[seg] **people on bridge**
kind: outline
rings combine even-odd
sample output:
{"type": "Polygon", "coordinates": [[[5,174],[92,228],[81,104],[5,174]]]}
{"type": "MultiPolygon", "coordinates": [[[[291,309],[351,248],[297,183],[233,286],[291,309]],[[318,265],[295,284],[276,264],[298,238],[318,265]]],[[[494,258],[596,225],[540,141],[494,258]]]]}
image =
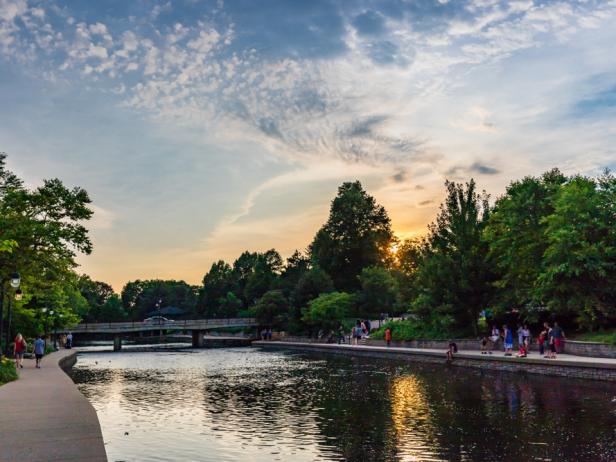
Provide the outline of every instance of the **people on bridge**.
{"type": "Polygon", "coordinates": [[[14,349],[13,347],[14,352],[15,364],[16,368],[23,368],[23,357],[25,352],[27,348],[27,344],[24,338],[21,333],[18,333],[14,341],[14,349]]]}
{"type": "Polygon", "coordinates": [[[41,362],[45,352],[45,343],[42,337],[42,335],[37,335],[37,337],[34,343],[34,353],[36,360],[36,368],[41,368],[41,362]]]}

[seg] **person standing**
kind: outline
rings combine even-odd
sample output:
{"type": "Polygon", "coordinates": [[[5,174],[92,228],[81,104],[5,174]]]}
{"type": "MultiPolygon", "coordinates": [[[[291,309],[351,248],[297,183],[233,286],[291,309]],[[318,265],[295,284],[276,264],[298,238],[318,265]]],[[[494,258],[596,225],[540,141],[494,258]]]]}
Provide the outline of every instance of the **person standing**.
{"type": "Polygon", "coordinates": [[[25,352],[27,348],[27,344],[21,333],[18,333],[14,341],[14,352],[15,364],[16,368],[23,368],[23,357],[25,352]]]}
{"type": "Polygon", "coordinates": [[[45,343],[42,337],[42,335],[38,335],[37,338],[34,343],[34,352],[36,360],[36,368],[41,368],[41,361],[44,355],[45,351],[45,343]]]}
{"type": "Polygon", "coordinates": [[[531,336],[530,331],[527,324],[524,324],[522,331],[524,348],[525,348],[526,352],[528,353],[530,349],[531,336]]]}
{"type": "Polygon", "coordinates": [[[69,332],[66,338],[66,347],[67,349],[71,349],[72,348],[73,338],[72,334],[73,333],[69,332]]]}
{"type": "Polygon", "coordinates": [[[548,335],[548,330],[544,326],[541,331],[537,340],[537,343],[539,347],[539,352],[542,357],[545,354],[546,350],[546,343],[548,335]]]}
{"type": "Polygon", "coordinates": [[[562,328],[557,322],[554,322],[554,325],[552,329],[552,336],[554,340],[554,347],[557,353],[562,353],[563,346],[563,342],[565,338],[565,334],[562,328]]]}
{"type": "Polygon", "coordinates": [[[505,356],[512,356],[513,342],[513,333],[511,329],[505,324],[503,327],[504,346],[505,350],[505,356]]]}
{"type": "Polygon", "coordinates": [[[493,325],[491,334],[490,339],[492,343],[492,350],[496,350],[498,343],[500,339],[500,333],[496,325],[493,325]]]}
{"type": "Polygon", "coordinates": [[[386,345],[389,347],[391,343],[392,336],[390,327],[387,327],[385,330],[385,337],[386,345]]]}
{"type": "Polygon", "coordinates": [[[363,332],[362,324],[360,320],[357,320],[355,327],[353,327],[352,332],[352,334],[354,345],[358,345],[360,339],[362,338],[363,332]]]}
{"type": "Polygon", "coordinates": [[[523,340],[524,335],[523,334],[523,326],[520,324],[517,329],[518,341],[518,348],[522,346],[524,341],[523,340]]]}

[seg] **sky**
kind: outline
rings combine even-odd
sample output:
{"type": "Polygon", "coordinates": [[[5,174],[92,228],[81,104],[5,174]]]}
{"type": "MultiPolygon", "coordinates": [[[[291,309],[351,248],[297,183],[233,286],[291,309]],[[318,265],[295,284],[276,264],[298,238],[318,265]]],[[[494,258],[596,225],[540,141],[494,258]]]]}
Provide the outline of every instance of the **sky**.
{"type": "Polygon", "coordinates": [[[46,178],[59,177],[67,186],[81,186],[89,192],[95,214],[89,226],[94,244],[93,255],[79,257],[80,270],[119,289],[129,280],[153,278],[182,279],[197,285],[216,259],[234,260],[243,250],[262,251],[275,247],[285,257],[306,247],[328,215],[330,204],[341,182],[357,180],[388,210],[394,231],[400,239],[422,235],[444,196],[444,180],[466,181],[472,177],[495,198],[502,194],[510,181],[558,167],[566,173],[597,174],[616,165],[616,1],[378,0],[199,1],[101,0],[0,0],[0,151],[8,154],[8,166],[34,188],[46,178]]]}

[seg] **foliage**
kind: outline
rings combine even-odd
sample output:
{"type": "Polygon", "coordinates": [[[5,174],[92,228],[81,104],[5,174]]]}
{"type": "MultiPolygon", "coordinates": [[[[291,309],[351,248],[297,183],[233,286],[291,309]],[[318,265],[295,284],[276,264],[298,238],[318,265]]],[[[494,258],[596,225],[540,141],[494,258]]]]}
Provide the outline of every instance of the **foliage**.
{"type": "Polygon", "coordinates": [[[188,284],[184,281],[166,280],[137,280],[127,283],[124,287],[121,294],[122,304],[130,319],[139,320],[148,316],[157,309],[157,304],[160,300],[160,307],[174,306],[182,310],[188,315],[194,312],[197,299],[197,288],[188,284]]]}
{"type": "Polygon", "coordinates": [[[389,271],[381,267],[368,267],[363,269],[359,277],[361,285],[359,309],[357,315],[362,318],[367,318],[374,319],[379,318],[381,313],[391,313],[395,311],[395,306],[397,305],[399,293],[398,282],[389,271]]]}
{"type": "Polygon", "coordinates": [[[488,196],[484,193],[480,196],[476,191],[476,183],[472,180],[464,185],[458,183],[446,182],[447,195],[435,222],[429,226],[429,233],[421,250],[422,256],[417,272],[418,295],[413,302],[413,310],[425,323],[437,317],[452,316],[456,326],[463,326],[477,336],[478,331],[477,323],[479,312],[487,306],[490,300],[492,278],[487,261],[487,246],[482,239],[482,232],[489,214],[488,196]]]}
{"type": "Polygon", "coordinates": [[[533,307],[541,304],[541,297],[537,296],[538,279],[543,267],[543,257],[548,245],[545,235],[547,226],[546,219],[553,211],[553,200],[566,178],[555,168],[539,178],[529,177],[511,183],[507,188],[505,195],[498,199],[488,221],[483,237],[489,248],[489,259],[496,269],[498,275],[494,285],[496,289],[492,305],[500,312],[513,308],[520,310],[523,316],[528,316],[533,307]]]}
{"type": "Polygon", "coordinates": [[[574,340],[579,341],[595,342],[616,345],[616,329],[605,331],[587,332],[574,336],[574,340]]]}
{"type": "Polygon", "coordinates": [[[464,332],[457,332],[452,318],[446,316],[431,320],[433,322],[426,322],[419,320],[411,320],[391,321],[383,325],[378,329],[372,331],[370,337],[377,339],[383,339],[385,334],[385,328],[390,327],[392,334],[392,340],[397,341],[407,341],[425,339],[429,339],[440,340],[462,336],[464,332]]]}
{"type": "Polygon", "coordinates": [[[288,317],[289,305],[288,301],[281,290],[273,290],[265,293],[257,302],[251,310],[258,323],[263,326],[276,327],[282,327],[286,322],[288,317]]]}
{"type": "Polygon", "coordinates": [[[317,233],[310,247],[311,260],[332,277],[336,289],[350,291],[359,289],[359,282],[357,277],[363,268],[371,266],[388,266],[392,264],[391,248],[394,241],[390,220],[384,208],[376,203],[375,199],[366,193],[359,181],[344,183],[338,190],[338,194],[332,203],[328,220],[317,233]]]}
{"type": "Polygon", "coordinates": [[[351,294],[342,292],[323,293],[316,298],[309,302],[308,308],[304,312],[303,320],[310,325],[329,330],[338,329],[345,318],[347,318],[353,311],[355,303],[355,297],[351,294]]]}
{"type": "Polygon", "coordinates": [[[553,212],[544,221],[546,228],[545,234],[547,246],[544,256],[543,270],[539,278],[540,294],[552,311],[559,313],[575,313],[581,326],[591,329],[596,326],[616,321],[616,227],[616,178],[607,171],[600,179],[595,179],[578,176],[572,178],[560,188],[554,199],[553,212]]]}
{"type": "Polygon", "coordinates": [[[197,305],[197,312],[205,317],[210,318],[225,317],[225,311],[220,307],[221,300],[226,299],[228,293],[233,291],[236,287],[233,270],[229,264],[221,260],[212,264],[210,271],[203,277],[203,286],[200,288],[197,305]]]}
{"type": "Polygon", "coordinates": [[[13,361],[8,358],[4,357],[0,362],[0,386],[7,383],[18,379],[17,371],[16,370],[14,361],[13,361]]]}

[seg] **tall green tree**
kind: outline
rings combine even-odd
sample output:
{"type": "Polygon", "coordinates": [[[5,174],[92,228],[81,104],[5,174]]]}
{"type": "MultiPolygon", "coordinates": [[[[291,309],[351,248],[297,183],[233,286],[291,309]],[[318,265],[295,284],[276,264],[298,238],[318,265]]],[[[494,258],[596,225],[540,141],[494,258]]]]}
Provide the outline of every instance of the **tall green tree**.
{"type": "Polygon", "coordinates": [[[225,311],[220,305],[220,300],[227,297],[228,292],[233,292],[236,288],[236,282],[234,276],[233,270],[230,265],[221,260],[212,264],[209,272],[203,277],[203,285],[199,291],[199,299],[197,305],[197,312],[202,315],[208,318],[227,317],[225,311]]]}
{"type": "Polygon", "coordinates": [[[544,221],[546,225],[547,248],[544,254],[544,267],[539,279],[541,295],[553,312],[577,314],[578,321],[582,326],[590,329],[616,321],[616,178],[607,172],[597,180],[580,176],[574,177],[559,190],[554,202],[554,211],[544,221]]]}
{"type": "Polygon", "coordinates": [[[369,266],[389,266],[392,262],[391,247],[395,240],[391,227],[391,222],[384,208],[376,203],[375,199],[366,193],[360,182],[346,182],[339,187],[337,196],[332,202],[328,220],[317,233],[309,249],[312,260],[331,276],[337,289],[351,291],[359,288],[358,276],[362,269],[369,266]]]}
{"type": "Polygon", "coordinates": [[[121,294],[122,305],[127,314],[130,319],[137,320],[143,319],[151,313],[155,313],[157,304],[159,300],[162,308],[169,306],[176,307],[184,311],[185,315],[189,315],[194,314],[196,305],[198,288],[188,284],[184,281],[168,280],[139,280],[128,282],[124,287],[121,294]]]}
{"type": "Polygon", "coordinates": [[[484,232],[484,240],[488,243],[490,263],[494,266],[497,277],[494,284],[496,289],[494,293],[493,306],[501,311],[514,308],[528,316],[533,308],[543,303],[538,295],[538,281],[544,265],[544,254],[548,246],[548,241],[545,236],[548,225],[546,219],[554,210],[553,202],[567,178],[559,171],[555,169],[547,172],[541,178],[529,177],[513,182],[508,186],[505,194],[496,201],[484,232]]]}
{"type": "Polygon", "coordinates": [[[451,319],[454,328],[462,331],[469,330],[475,335],[479,334],[477,324],[479,312],[486,307],[490,299],[492,278],[487,259],[488,246],[482,239],[482,233],[490,211],[487,194],[477,194],[474,179],[464,185],[446,181],[447,196],[439,211],[436,221],[429,226],[429,232],[422,250],[423,255],[418,272],[419,293],[413,304],[414,311],[429,323],[436,318],[451,319]]]}
{"type": "Polygon", "coordinates": [[[260,325],[265,326],[281,328],[286,325],[288,320],[289,306],[288,300],[280,290],[271,290],[264,294],[257,302],[251,310],[260,325]]]}

